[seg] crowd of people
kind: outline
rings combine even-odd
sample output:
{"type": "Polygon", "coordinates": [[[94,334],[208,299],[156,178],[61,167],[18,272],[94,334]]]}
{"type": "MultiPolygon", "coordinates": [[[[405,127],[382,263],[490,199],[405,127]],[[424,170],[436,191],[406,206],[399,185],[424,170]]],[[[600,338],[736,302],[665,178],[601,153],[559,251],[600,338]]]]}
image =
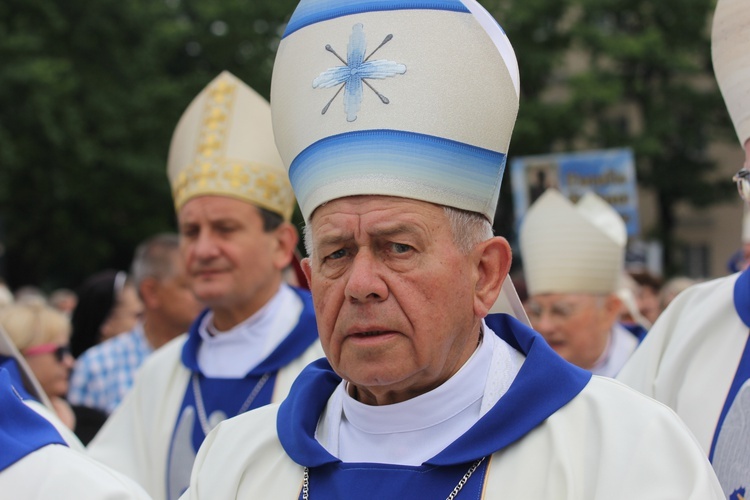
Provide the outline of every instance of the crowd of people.
{"type": "MultiPolygon", "coordinates": [[[[750,485],[750,459],[744,403],[750,400],[750,270],[700,284],[683,276],[667,281],[642,269],[625,268],[626,227],[621,216],[593,191],[574,203],[554,187],[537,194],[519,229],[523,275],[511,277],[511,246],[492,229],[510,141],[519,108],[520,78],[515,52],[504,30],[476,0],[435,2],[301,1],[288,22],[274,65],[270,103],[228,71],[217,75],[187,106],[172,135],[166,169],[177,219],[176,231],[147,236],[135,249],[129,270],[102,269],[74,288],[45,293],[34,287],[0,288],[0,490],[19,498],[145,498],[174,500],[240,498],[376,498],[742,499],[750,485]],[[305,222],[301,235],[290,220],[297,206],[305,222]],[[301,238],[307,255],[300,260],[297,248],[301,238]]],[[[740,0],[719,0],[713,22],[712,51],[717,80],[748,160],[734,179],[743,199],[750,202],[750,57],[736,49],[750,44],[750,5],[740,0]]]]}

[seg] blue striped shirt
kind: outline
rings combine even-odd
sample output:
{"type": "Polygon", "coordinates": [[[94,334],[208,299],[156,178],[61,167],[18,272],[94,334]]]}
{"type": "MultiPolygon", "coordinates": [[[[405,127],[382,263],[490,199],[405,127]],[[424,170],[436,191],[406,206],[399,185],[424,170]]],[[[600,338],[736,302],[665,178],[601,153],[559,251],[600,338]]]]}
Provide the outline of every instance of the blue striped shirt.
{"type": "Polygon", "coordinates": [[[99,409],[111,413],[133,385],[135,373],[145,359],[153,350],[147,342],[142,326],[139,324],[132,330],[109,339],[88,349],[77,359],[70,382],[68,397],[70,403],[99,409]]]}

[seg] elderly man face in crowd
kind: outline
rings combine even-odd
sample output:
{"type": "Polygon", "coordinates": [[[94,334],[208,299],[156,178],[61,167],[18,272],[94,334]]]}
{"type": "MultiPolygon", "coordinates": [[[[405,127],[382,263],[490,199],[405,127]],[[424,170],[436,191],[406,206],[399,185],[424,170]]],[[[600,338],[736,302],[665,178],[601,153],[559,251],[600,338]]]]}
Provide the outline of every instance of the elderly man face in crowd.
{"type": "Polygon", "coordinates": [[[313,293],[321,340],[328,359],[336,372],[354,385],[358,400],[376,405],[400,402],[434,389],[458,371],[475,350],[479,340],[482,319],[494,302],[510,266],[510,250],[506,239],[493,236],[488,222],[480,216],[466,216],[474,223],[467,235],[456,235],[445,208],[428,202],[385,196],[357,196],[334,200],[316,210],[311,221],[312,257],[302,262],[313,293]]]}
{"type": "Polygon", "coordinates": [[[533,204],[525,216],[520,232],[520,242],[529,297],[525,307],[532,325],[558,354],[571,363],[600,375],[615,376],[626,360],[638,345],[638,337],[617,323],[624,306],[616,292],[620,289],[624,265],[624,249],[627,239],[626,226],[621,216],[602,198],[592,192],[587,193],[575,204],[557,190],[549,189],[533,204]]]}
{"type": "Polygon", "coordinates": [[[592,368],[605,350],[609,341],[610,331],[616,321],[621,310],[621,303],[615,294],[570,294],[548,293],[535,295],[528,300],[526,306],[527,313],[534,329],[541,333],[549,345],[562,357],[575,365],[588,369],[592,368]]]}
{"type": "Polygon", "coordinates": [[[146,334],[155,333],[149,337],[150,344],[156,349],[173,338],[187,331],[195,317],[200,313],[203,306],[196,298],[192,291],[190,281],[176,243],[177,236],[170,234],[155,237],[166,241],[153,243],[154,262],[149,274],[139,280],[139,292],[144,304],[144,315],[146,334]],[[151,332],[152,328],[157,331],[151,332]]]}

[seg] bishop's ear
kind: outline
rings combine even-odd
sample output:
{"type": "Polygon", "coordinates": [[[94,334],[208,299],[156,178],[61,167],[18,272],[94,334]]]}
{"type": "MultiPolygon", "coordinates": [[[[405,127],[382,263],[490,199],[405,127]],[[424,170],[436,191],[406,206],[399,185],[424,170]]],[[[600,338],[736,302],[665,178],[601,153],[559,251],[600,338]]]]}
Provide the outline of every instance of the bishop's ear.
{"type": "Polygon", "coordinates": [[[503,282],[507,277],[510,269],[512,258],[510,246],[504,237],[494,237],[478,245],[476,249],[476,269],[477,275],[475,287],[474,312],[479,317],[485,317],[499,296],[503,282]]]}
{"type": "Polygon", "coordinates": [[[311,289],[312,286],[311,281],[311,262],[309,257],[305,257],[300,262],[300,266],[308,284],[308,288],[311,289]]]}
{"type": "Polygon", "coordinates": [[[294,252],[299,239],[296,228],[290,223],[284,222],[274,230],[275,248],[275,255],[276,265],[279,269],[283,269],[290,265],[294,256],[294,252]]]}

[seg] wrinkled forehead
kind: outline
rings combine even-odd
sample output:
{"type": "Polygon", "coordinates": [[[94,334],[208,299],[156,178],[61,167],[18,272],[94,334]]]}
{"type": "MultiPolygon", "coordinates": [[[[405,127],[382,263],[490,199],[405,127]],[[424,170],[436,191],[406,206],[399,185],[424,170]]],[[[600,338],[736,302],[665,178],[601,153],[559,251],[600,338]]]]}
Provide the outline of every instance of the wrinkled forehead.
{"type": "Polygon", "coordinates": [[[377,195],[361,195],[338,198],[322,205],[313,212],[309,222],[314,231],[328,230],[339,227],[356,225],[360,228],[376,228],[383,230],[398,226],[440,224],[447,222],[444,207],[432,203],[407,198],[377,195]]]}
{"type": "Polygon", "coordinates": [[[404,197],[385,195],[355,195],[337,198],[322,204],[313,211],[310,218],[311,223],[317,218],[340,213],[356,213],[379,212],[393,210],[399,211],[430,212],[438,212],[443,211],[443,207],[430,202],[404,197]]]}
{"type": "Polygon", "coordinates": [[[443,231],[450,231],[444,207],[432,203],[397,197],[374,195],[363,195],[335,199],[317,208],[305,228],[305,244],[310,252],[314,243],[317,247],[323,244],[355,239],[390,238],[409,235],[427,240],[438,239],[443,231]]]}

